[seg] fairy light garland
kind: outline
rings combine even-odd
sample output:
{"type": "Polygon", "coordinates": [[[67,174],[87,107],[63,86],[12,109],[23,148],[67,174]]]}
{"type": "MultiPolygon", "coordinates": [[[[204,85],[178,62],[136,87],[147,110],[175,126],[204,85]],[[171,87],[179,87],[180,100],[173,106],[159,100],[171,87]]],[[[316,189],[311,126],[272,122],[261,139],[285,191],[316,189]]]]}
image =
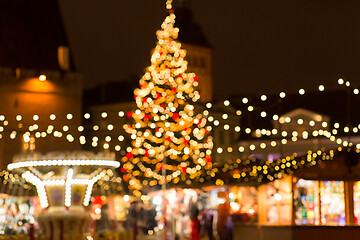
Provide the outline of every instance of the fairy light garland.
{"type": "MultiPolygon", "coordinates": [[[[272,162],[267,161],[259,166],[255,164],[251,166],[243,168],[238,168],[238,166],[225,164],[221,171],[214,171],[214,173],[211,177],[215,179],[215,185],[221,185],[225,184],[229,181],[250,182],[256,182],[273,181],[281,178],[286,174],[292,174],[296,170],[305,167],[314,166],[321,161],[328,161],[333,160],[335,154],[335,150],[331,150],[327,152],[323,149],[316,151],[308,151],[306,155],[297,160],[298,156],[296,153],[291,155],[277,160],[272,162]],[[229,171],[233,173],[231,175],[232,179],[219,179],[219,174],[229,171]]],[[[344,149],[338,146],[337,151],[340,152],[344,150],[344,149]]],[[[359,154],[360,150],[355,149],[359,154]]]]}
{"type": "MultiPolygon", "coordinates": [[[[70,129],[68,125],[64,125],[61,129],[55,130],[54,126],[50,124],[47,126],[46,130],[42,131],[35,131],[40,128],[38,124],[34,124],[29,126],[29,131],[24,134],[29,136],[32,132],[35,138],[43,138],[51,136],[58,137],[58,138],[65,137],[70,142],[76,141],[72,134],[66,134],[70,129]]],[[[255,129],[257,130],[246,129],[245,134],[255,134],[256,138],[266,137],[271,136],[276,136],[280,134],[284,134],[287,136],[292,133],[285,131],[280,132],[275,129],[255,129]]],[[[219,123],[220,121],[214,118],[210,115],[208,118],[208,122],[211,123],[218,122],[217,124],[213,124],[214,127],[224,126],[225,131],[231,130],[235,130],[235,132],[240,132],[241,128],[240,126],[231,127],[228,123],[219,123]]],[[[352,133],[357,134],[359,131],[359,126],[351,128],[344,126],[343,129],[344,133],[352,133]]],[[[301,135],[299,138],[307,139],[309,136],[314,135],[318,136],[317,132],[320,130],[313,130],[313,132],[305,132],[305,135],[301,135]]],[[[86,140],[85,136],[81,135],[78,140],[82,146],[91,140],[86,140]]],[[[9,135],[10,139],[14,139],[20,136],[17,131],[13,131],[9,135]]],[[[6,130],[5,128],[9,123],[8,121],[4,126],[0,126],[0,138],[4,137],[2,133],[6,130]]],[[[99,140],[96,136],[92,138],[97,140],[92,141],[92,146],[97,148],[99,140]]],[[[84,131],[85,128],[82,125],[77,127],[72,127],[80,133],[84,131]]],[[[114,124],[110,122],[107,126],[107,130],[111,132],[114,127],[114,124]]],[[[300,117],[297,121],[299,126],[305,124],[300,117]]],[[[338,126],[335,125],[336,129],[331,130],[336,132],[332,135],[336,135],[338,130],[337,129],[341,128],[338,123],[338,126]]],[[[119,140],[124,138],[124,136],[120,135],[118,137],[120,145],[123,140],[119,140]]],[[[310,121],[309,125],[313,127],[315,121],[310,121]]],[[[93,129],[100,130],[96,123],[93,128],[93,129]]],[[[119,146],[115,146],[114,150],[118,151],[120,150],[119,146]]],[[[120,110],[119,115],[123,116],[124,112],[120,110]]],[[[17,115],[17,119],[22,119],[21,115],[17,115]]],[[[200,116],[205,117],[209,114],[203,114],[200,116]]],[[[85,116],[88,118],[91,118],[86,113],[85,116]]],[[[1,119],[5,119],[4,115],[1,119]]],[[[278,117],[277,120],[281,121],[278,117]]],[[[49,116],[55,116],[53,114],[49,116]]],[[[52,118],[56,119],[56,116],[52,118]]]]}

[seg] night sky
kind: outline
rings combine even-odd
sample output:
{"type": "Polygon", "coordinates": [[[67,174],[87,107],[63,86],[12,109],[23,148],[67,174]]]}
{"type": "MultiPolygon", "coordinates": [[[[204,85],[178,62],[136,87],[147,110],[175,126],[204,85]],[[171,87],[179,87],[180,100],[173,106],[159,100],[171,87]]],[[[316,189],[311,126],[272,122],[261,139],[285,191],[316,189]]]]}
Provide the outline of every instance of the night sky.
{"type": "MultiPolygon", "coordinates": [[[[274,0],[193,0],[193,12],[195,20],[202,27],[210,42],[214,46],[213,67],[215,93],[216,99],[222,99],[226,96],[242,93],[274,93],[282,90],[293,91],[303,88],[308,91],[316,89],[318,85],[335,86],[339,76],[360,87],[360,5],[359,1],[321,0],[274,0]]],[[[166,15],[164,0],[146,0],[128,1],[110,0],[104,1],[86,0],[59,0],[60,5],[74,60],[78,71],[83,73],[89,87],[101,82],[122,80],[129,76],[141,76],[150,62],[150,51],[156,46],[156,33],[166,15]]]]}

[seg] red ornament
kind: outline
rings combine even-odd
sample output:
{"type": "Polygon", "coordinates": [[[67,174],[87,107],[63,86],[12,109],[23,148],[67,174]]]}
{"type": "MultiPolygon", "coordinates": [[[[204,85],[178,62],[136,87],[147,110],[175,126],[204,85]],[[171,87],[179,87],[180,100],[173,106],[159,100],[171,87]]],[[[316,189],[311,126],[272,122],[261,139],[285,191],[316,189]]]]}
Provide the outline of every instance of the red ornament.
{"type": "Polygon", "coordinates": [[[134,94],[134,98],[136,101],[137,95],[134,94]]]}
{"type": "Polygon", "coordinates": [[[211,157],[210,156],[206,156],[205,160],[210,163],[211,161],[211,157]]]}
{"type": "Polygon", "coordinates": [[[173,87],[172,90],[174,92],[178,91],[177,90],[177,88],[173,87]]]}
{"type": "Polygon", "coordinates": [[[173,13],[174,11],[172,8],[170,9],[168,9],[168,13],[173,13]]]}
{"type": "Polygon", "coordinates": [[[188,167],[182,167],[182,171],[183,173],[187,173],[187,171],[188,167]]]}
{"type": "Polygon", "coordinates": [[[123,173],[127,172],[125,171],[127,170],[123,167],[119,170],[123,173]]]}
{"type": "Polygon", "coordinates": [[[170,137],[166,137],[166,140],[170,142],[172,141],[170,137]]]}
{"type": "Polygon", "coordinates": [[[189,140],[186,140],[184,137],[184,142],[185,144],[189,143],[189,140]]]}
{"type": "Polygon", "coordinates": [[[93,204],[103,205],[103,200],[102,202],[101,196],[96,196],[94,199],[93,204]]]}
{"type": "Polygon", "coordinates": [[[165,105],[163,104],[159,105],[164,109],[165,109],[165,105]]]}
{"type": "Polygon", "coordinates": [[[132,115],[132,113],[131,112],[127,112],[127,116],[129,119],[132,115]]]}
{"type": "Polygon", "coordinates": [[[129,159],[133,158],[133,154],[130,152],[129,151],[126,155],[127,158],[129,159]]]}
{"type": "Polygon", "coordinates": [[[194,81],[198,81],[198,77],[196,75],[194,78],[194,81]]]}
{"type": "Polygon", "coordinates": [[[156,94],[156,99],[159,99],[161,96],[161,94],[159,93],[156,94]]]}
{"type": "Polygon", "coordinates": [[[149,150],[147,149],[146,148],[144,156],[145,155],[147,158],[149,155],[149,150]]]}
{"type": "Polygon", "coordinates": [[[177,77],[182,78],[182,74],[178,74],[180,75],[177,77]]]}
{"type": "Polygon", "coordinates": [[[177,120],[179,118],[179,114],[178,113],[174,113],[172,116],[173,120],[177,120]]]}
{"type": "Polygon", "coordinates": [[[147,102],[147,98],[143,98],[143,102],[147,102]]]}

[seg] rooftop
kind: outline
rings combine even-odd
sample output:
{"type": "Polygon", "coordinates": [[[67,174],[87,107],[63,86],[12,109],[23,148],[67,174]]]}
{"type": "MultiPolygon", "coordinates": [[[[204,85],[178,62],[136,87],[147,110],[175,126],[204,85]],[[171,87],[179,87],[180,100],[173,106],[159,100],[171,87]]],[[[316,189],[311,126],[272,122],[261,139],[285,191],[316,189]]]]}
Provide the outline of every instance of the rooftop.
{"type": "Polygon", "coordinates": [[[58,46],[68,46],[67,40],[57,2],[56,0],[37,0],[33,1],[25,0],[18,0],[14,1],[0,1],[0,66],[15,68],[23,68],[55,70],[60,70],[58,59],[58,46]]]}

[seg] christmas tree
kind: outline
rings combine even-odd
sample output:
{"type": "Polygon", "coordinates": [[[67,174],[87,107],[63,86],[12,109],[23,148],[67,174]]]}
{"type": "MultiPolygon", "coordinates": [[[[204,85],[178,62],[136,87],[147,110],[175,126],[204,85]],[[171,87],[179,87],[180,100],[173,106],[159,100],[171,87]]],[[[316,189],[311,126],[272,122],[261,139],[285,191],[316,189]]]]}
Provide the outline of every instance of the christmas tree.
{"type": "Polygon", "coordinates": [[[129,182],[129,187],[137,196],[144,187],[163,185],[170,182],[174,184],[179,182],[199,180],[203,181],[202,176],[211,169],[211,158],[212,140],[208,133],[212,128],[206,125],[206,120],[202,114],[195,111],[195,102],[201,97],[196,88],[198,86],[197,77],[194,73],[186,73],[187,64],[185,60],[186,52],[176,40],[178,36],[179,29],[174,27],[175,15],[172,8],[171,1],[167,1],[166,5],[169,13],[161,26],[161,30],[156,33],[158,41],[151,57],[151,65],[147,67],[146,72],[140,80],[140,87],[134,91],[134,95],[138,109],[133,112],[128,112],[127,115],[132,123],[124,125],[125,130],[131,137],[132,146],[127,148],[127,154],[122,158],[123,166],[121,170],[124,174],[124,180],[129,182]]]}

